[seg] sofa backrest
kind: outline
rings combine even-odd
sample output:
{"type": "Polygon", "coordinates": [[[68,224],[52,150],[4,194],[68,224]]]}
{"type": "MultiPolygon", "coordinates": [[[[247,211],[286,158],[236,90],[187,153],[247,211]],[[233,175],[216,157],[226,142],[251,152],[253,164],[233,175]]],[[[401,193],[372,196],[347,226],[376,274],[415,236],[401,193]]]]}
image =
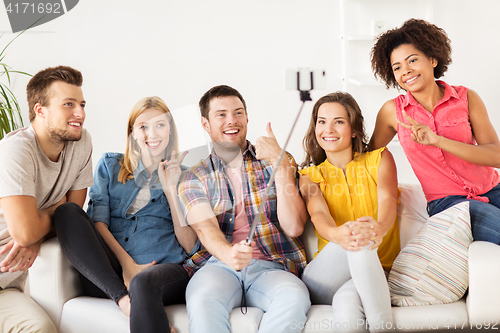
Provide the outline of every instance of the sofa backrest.
{"type": "MultiPolygon", "coordinates": [[[[400,233],[401,248],[404,248],[407,243],[426,221],[429,218],[426,210],[426,200],[422,190],[420,184],[399,184],[399,188],[401,191],[397,213],[400,233]]],[[[308,262],[312,260],[314,254],[317,250],[317,238],[314,232],[314,228],[312,222],[309,220],[306,224],[302,237],[308,262]]]]}

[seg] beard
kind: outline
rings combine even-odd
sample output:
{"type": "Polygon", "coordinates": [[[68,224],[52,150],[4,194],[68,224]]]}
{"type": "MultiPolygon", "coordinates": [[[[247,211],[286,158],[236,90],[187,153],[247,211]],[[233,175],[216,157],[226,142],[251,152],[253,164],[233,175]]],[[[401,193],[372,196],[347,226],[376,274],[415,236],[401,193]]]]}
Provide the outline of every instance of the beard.
{"type": "Polygon", "coordinates": [[[81,130],[79,134],[71,135],[67,130],[55,127],[52,122],[50,118],[49,118],[47,122],[47,131],[52,141],[56,142],[57,143],[63,143],[69,141],[78,141],[80,140],[82,135],[82,131],[81,130]]]}

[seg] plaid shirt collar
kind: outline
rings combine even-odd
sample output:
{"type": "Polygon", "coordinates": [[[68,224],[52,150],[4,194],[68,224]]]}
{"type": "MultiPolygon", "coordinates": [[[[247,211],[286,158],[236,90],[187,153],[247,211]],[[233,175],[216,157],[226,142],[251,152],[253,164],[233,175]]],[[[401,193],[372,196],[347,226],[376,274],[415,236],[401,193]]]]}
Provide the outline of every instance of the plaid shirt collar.
{"type": "MultiPolygon", "coordinates": [[[[211,154],[208,156],[207,160],[211,160],[214,170],[222,170],[226,168],[226,164],[223,159],[219,157],[214,149],[212,148],[211,154]]],[[[255,160],[257,160],[255,149],[255,146],[251,144],[251,142],[247,140],[247,146],[246,150],[242,153],[244,161],[248,158],[255,160]]]]}

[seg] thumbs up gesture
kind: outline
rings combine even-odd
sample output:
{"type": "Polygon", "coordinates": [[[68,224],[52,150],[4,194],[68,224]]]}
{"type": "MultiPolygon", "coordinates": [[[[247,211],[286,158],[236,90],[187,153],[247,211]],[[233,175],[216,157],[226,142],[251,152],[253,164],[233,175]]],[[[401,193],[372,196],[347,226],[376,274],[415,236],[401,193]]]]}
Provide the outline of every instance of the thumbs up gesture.
{"type": "Polygon", "coordinates": [[[270,121],[266,126],[267,136],[262,136],[257,139],[255,144],[256,150],[256,156],[258,159],[267,161],[274,165],[274,163],[278,160],[281,150],[281,148],[278,143],[275,137],[271,127],[270,121]]]}

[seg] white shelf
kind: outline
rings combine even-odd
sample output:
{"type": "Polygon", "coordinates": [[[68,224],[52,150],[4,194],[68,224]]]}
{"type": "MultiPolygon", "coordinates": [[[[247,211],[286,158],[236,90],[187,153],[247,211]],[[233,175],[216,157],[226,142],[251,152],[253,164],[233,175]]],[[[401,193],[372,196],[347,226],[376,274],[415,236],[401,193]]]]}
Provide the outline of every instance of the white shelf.
{"type": "MultiPolygon", "coordinates": [[[[397,20],[388,16],[387,11],[393,2],[395,3],[399,0],[387,1],[361,0],[339,0],[339,7],[341,70],[342,90],[349,91],[350,87],[354,86],[365,87],[380,87],[385,85],[375,79],[371,73],[364,74],[368,69],[370,64],[368,54],[375,41],[377,36],[384,30],[394,27],[397,20]],[[353,21],[357,22],[355,30],[353,21]]],[[[418,0],[404,5],[400,0],[401,4],[409,12],[415,10],[420,13],[418,17],[423,16],[427,21],[432,22],[433,14],[433,0],[418,0]]]]}

